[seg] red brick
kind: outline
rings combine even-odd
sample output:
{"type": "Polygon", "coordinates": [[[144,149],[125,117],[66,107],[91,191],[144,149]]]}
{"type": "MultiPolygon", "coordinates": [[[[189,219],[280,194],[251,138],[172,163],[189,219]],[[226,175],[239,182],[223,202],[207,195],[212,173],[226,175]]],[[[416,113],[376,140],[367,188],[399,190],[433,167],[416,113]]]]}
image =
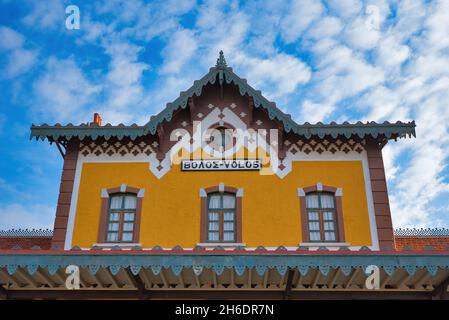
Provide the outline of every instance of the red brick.
{"type": "Polygon", "coordinates": [[[13,247],[18,246],[23,249],[30,249],[34,246],[38,246],[42,248],[40,249],[46,250],[50,249],[51,243],[51,237],[22,237],[16,236],[18,237],[0,237],[0,249],[12,249],[13,247]]]}

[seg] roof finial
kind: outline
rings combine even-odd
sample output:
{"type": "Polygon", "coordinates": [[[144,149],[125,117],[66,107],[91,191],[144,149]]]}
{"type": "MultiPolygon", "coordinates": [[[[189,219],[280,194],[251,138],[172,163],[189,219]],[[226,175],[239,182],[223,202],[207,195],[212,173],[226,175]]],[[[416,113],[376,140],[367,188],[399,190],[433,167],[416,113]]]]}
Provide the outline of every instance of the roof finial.
{"type": "Polygon", "coordinates": [[[224,68],[227,67],[226,61],[224,57],[223,51],[221,49],[219,53],[219,58],[217,60],[216,67],[220,68],[224,68]]]}

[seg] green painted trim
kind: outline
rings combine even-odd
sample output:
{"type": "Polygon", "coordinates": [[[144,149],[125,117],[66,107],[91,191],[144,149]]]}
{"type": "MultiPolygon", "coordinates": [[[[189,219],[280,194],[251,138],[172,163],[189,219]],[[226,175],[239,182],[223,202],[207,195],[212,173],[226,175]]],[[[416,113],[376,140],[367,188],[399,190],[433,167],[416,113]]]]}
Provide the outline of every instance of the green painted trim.
{"type": "Polygon", "coordinates": [[[385,122],[381,124],[373,122],[364,124],[360,122],[352,124],[346,122],[342,124],[333,123],[327,124],[318,123],[314,124],[305,123],[300,125],[294,121],[289,114],[286,114],[276,107],[275,103],[267,100],[260,91],[251,87],[246,80],[237,76],[230,67],[227,67],[222,51],[215,67],[210,68],[209,72],[199,80],[194,81],[193,85],[186,91],[181,92],[179,97],[172,102],[167,104],[165,109],[156,115],[151,117],[149,122],[142,126],[133,125],[129,126],[120,125],[116,126],[107,125],[102,127],[85,125],[77,126],[70,124],[66,126],[57,125],[53,126],[44,125],[31,127],[31,138],[41,139],[50,138],[54,140],[61,138],[70,139],[74,137],[81,139],[88,137],[95,139],[102,137],[106,138],[115,137],[119,139],[126,137],[135,138],[141,136],[156,134],[157,127],[165,121],[170,122],[174,112],[179,109],[185,109],[188,105],[189,98],[200,96],[204,87],[208,84],[214,84],[217,80],[221,83],[234,84],[238,86],[240,94],[252,97],[256,108],[264,108],[267,112],[270,119],[281,122],[286,132],[293,132],[306,138],[316,135],[320,138],[328,135],[334,138],[341,136],[348,138],[352,136],[357,136],[361,138],[368,136],[375,138],[380,135],[385,135],[388,139],[409,136],[416,136],[414,121],[407,123],[398,122],[394,123],[385,122]]]}

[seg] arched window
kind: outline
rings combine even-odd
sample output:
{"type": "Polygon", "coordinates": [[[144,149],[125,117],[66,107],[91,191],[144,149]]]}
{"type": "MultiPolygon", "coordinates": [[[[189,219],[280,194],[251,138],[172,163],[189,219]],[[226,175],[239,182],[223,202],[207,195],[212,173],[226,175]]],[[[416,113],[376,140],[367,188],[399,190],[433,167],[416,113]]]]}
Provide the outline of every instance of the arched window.
{"type": "Polygon", "coordinates": [[[207,242],[236,242],[236,198],[234,193],[210,193],[207,198],[207,242]]]}
{"type": "Polygon", "coordinates": [[[229,245],[242,242],[242,205],[243,189],[238,189],[233,187],[225,186],[222,182],[219,185],[203,189],[200,189],[201,209],[201,220],[200,243],[223,243],[223,245],[229,245]]]}
{"type": "Polygon", "coordinates": [[[108,218],[106,242],[132,242],[133,240],[134,227],[136,212],[137,198],[135,194],[118,193],[120,194],[114,194],[110,196],[108,218]]]}
{"type": "Polygon", "coordinates": [[[308,224],[309,241],[318,242],[337,241],[337,234],[336,211],[334,194],[323,192],[314,192],[306,194],[306,205],[308,224]]]}
{"type": "Polygon", "coordinates": [[[98,243],[137,243],[139,240],[141,215],[142,211],[142,201],[145,190],[127,186],[123,184],[119,187],[107,189],[102,189],[101,194],[101,208],[99,229],[98,236],[98,243]]]}
{"type": "Polygon", "coordinates": [[[328,242],[339,243],[344,243],[345,239],[343,219],[342,198],[342,189],[317,183],[317,185],[303,188],[298,188],[298,194],[300,201],[300,207],[302,231],[302,238],[303,242],[316,243],[328,242]]]}

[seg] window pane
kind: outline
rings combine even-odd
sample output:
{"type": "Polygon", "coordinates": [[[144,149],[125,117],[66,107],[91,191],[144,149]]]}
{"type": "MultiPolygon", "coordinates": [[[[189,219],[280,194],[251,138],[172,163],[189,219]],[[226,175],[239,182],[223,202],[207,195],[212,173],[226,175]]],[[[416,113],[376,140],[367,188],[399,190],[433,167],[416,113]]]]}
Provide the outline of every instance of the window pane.
{"type": "Polygon", "coordinates": [[[131,223],[124,223],[123,226],[123,231],[133,231],[133,225],[135,224],[131,223]]]}
{"type": "Polygon", "coordinates": [[[220,196],[218,195],[211,195],[209,198],[209,208],[219,209],[220,207],[220,196]]]}
{"type": "Polygon", "coordinates": [[[306,196],[306,204],[307,208],[319,208],[318,195],[316,194],[310,194],[306,196]]]}
{"type": "Polygon", "coordinates": [[[136,207],[136,197],[134,196],[127,195],[126,197],[125,195],[125,199],[124,208],[127,209],[135,209],[136,207]]]}
{"type": "Polygon", "coordinates": [[[217,222],[209,222],[209,230],[212,231],[218,231],[219,229],[219,223],[217,222]]]}
{"type": "Polygon", "coordinates": [[[218,241],[219,239],[219,233],[217,232],[208,232],[208,240],[211,241],[218,241]]]}
{"type": "Polygon", "coordinates": [[[325,240],[328,241],[335,241],[335,233],[333,232],[325,232],[325,240]]]}
{"type": "Polygon", "coordinates": [[[320,230],[320,226],[319,222],[309,222],[309,230],[313,231],[320,230]]]}
{"type": "Polygon", "coordinates": [[[235,208],[235,197],[232,195],[224,195],[223,198],[223,208],[235,208]]]}
{"type": "Polygon", "coordinates": [[[234,223],[232,222],[225,222],[224,225],[223,230],[226,231],[233,231],[234,229],[234,223]]]}
{"type": "Polygon", "coordinates": [[[223,240],[226,241],[234,241],[234,232],[224,232],[223,235],[223,240]]]}
{"type": "Polygon", "coordinates": [[[132,235],[134,234],[127,232],[125,233],[123,233],[122,236],[122,241],[132,241],[132,235]]]}
{"type": "Polygon", "coordinates": [[[219,214],[216,212],[209,212],[209,221],[218,221],[219,219],[219,214]]]}
{"type": "Polygon", "coordinates": [[[224,212],[224,220],[227,221],[233,221],[234,219],[234,213],[232,212],[224,212]]]}
{"type": "Polygon", "coordinates": [[[113,242],[118,240],[118,233],[116,232],[109,232],[107,235],[107,241],[109,242],[113,242]]]}
{"type": "Polygon", "coordinates": [[[334,229],[334,223],[332,222],[324,222],[324,230],[328,230],[333,231],[334,229]]]}
{"type": "Polygon", "coordinates": [[[124,220],[127,221],[134,221],[134,213],[125,213],[124,216],[124,220]]]}
{"type": "Polygon", "coordinates": [[[109,223],[108,231],[118,231],[119,229],[119,223],[109,223]]]}
{"type": "Polygon", "coordinates": [[[323,212],[323,220],[329,220],[333,221],[334,220],[334,216],[333,212],[325,211],[327,212],[323,212]]]}
{"type": "Polygon", "coordinates": [[[309,234],[311,242],[312,241],[318,241],[322,240],[320,238],[320,233],[318,232],[310,232],[309,234]]]}
{"type": "Polygon", "coordinates": [[[309,212],[308,214],[309,220],[319,220],[318,212],[309,212]]]}
{"type": "Polygon", "coordinates": [[[122,196],[112,196],[110,199],[110,208],[113,209],[120,209],[122,205],[122,196]]]}
{"type": "Polygon", "coordinates": [[[324,208],[334,208],[334,196],[329,194],[322,194],[321,197],[321,207],[324,208]]]}
{"type": "Polygon", "coordinates": [[[119,221],[119,213],[111,213],[110,216],[110,221],[119,221]]]}

